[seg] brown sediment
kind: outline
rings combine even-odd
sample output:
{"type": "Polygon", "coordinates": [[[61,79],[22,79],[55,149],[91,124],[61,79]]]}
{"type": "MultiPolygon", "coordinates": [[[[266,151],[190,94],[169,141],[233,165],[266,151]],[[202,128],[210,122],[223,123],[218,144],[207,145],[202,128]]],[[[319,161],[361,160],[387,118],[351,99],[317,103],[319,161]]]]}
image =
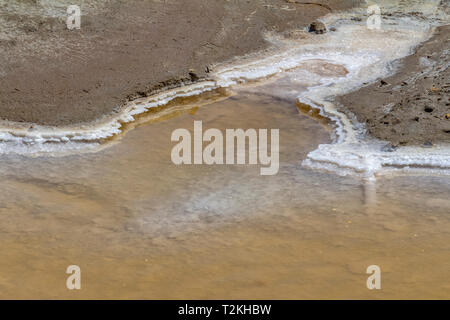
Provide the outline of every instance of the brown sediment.
{"type": "Polygon", "coordinates": [[[310,60],[306,63],[301,63],[297,68],[302,68],[320,76],[328,77],[331,76],[345,76],[348,74],[348,70],[344,66],[324,61],[325,60],[316,59],[318,60],[310,60]]]}
{"type": "Polygon", "coordinates": [[[307,115],[326,127],[327,130],[330,130],[329,124],[330,126],[331,121],[329,118],[325,117],[320,114],[320,109],[314,108],[307,104],[297,101],[296,104],[298,110],[303,114],[307,115]]]}
{"type": "Polygon", "coordinates": [[[344,107],[344,111],[353,113],[361,123],[365,123],[368,133],[380,139],[389,141],[394,145],[403,145],[422,144],[429,145],[439,142],[450,142],[450,120],[447,116],[450,112],[450,100],[449,43],[450,25],[438,28],[432,38],[417,48],[415,53],[401,60],[398,71],[394,75],[339,98],[339,103],[344,107]]]}
{"type": "Polygon", "coordinates": [[[267,0],[263,2],[194,0],[140,1],[134,0],[101,2],[90,0],[82,2],[81,30],[68,31],[66,27],[66,7],[60,4],[42,6],[39,2],[9,1],[0,1],[0,56],[0,119],[51,126],[64,126],[94,121],[113,113],[128,101],[154,93],[164,88],[177,86],[207,77],[212,70],[213,64],[267,48],[263,35],[266,31],[283,31],[305,27],[331,10],[345,9],[360,4],[360,0],[323,0],[314,5],[300,5],[284,0],[267,0]]]}

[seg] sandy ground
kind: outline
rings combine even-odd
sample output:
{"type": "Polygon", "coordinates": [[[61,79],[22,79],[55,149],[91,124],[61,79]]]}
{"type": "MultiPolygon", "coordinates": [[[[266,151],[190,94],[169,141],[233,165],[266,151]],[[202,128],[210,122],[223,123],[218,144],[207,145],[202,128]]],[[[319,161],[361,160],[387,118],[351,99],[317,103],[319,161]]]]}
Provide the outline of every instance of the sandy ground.
{"type": "Polygon", "coordinates": [[[361,89],[338,99],[345,109],[353,113],[359,121],[365,123],[369,134],[378,138],[390,141],[393,146],[411,144],[421,144],[428,146],[439,141],[450,142],[450,78],[449,65],[450,61],[449,54],[450,26],[445,26],[437,29],[433,37],[427,42],[418,48],[414,54],[400,61],[399,71],[393,76],[361,89]]]}
{"type": "Polygon", "coordinates": [[[29,122],[47,125],[64,125],[88,122],[118,110],[127,100],[147,95],[156,89],[177,84],[181,78],[188,81],[207,76],[209,65],[267,47],[262,35],[267,30],[280,31],[308,26],[313,20],[334,10],[343,9],[359,4],[360,0],[329,0],[317,1],[320,5],[280,0],[229,1],[219,0],[121,0],[99,1],[89,0],[81,1],[81,30],[68,31],[66,27],[66,10],[71,1],[27,0],[0,0],[0,119],[21,122],[29,122]]]}

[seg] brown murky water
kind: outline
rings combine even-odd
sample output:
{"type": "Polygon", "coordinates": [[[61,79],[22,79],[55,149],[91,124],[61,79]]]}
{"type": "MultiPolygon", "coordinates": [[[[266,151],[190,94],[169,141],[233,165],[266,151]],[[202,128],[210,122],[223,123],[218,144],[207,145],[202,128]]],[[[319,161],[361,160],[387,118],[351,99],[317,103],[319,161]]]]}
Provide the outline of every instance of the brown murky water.
{"type": "Polygon", "coordinates": [[[309,298],[450,298],[450,184],[448,176],[403,176],[379,178],[373,187],[358,179],[311,171],[301,166],[301,160],[319,144],[330,142],[330,129],[301,113],[294,102],[295,92],[285,80],[260,87],[243,89],[233,96],[198,108],[194,103],[159,121],[139,126],[122,137],[120,142],[97,153],[63,157],[30,158],[15,156],[2,156],[0,170],[0,298],[192,298],[216,299],[255,298],[290,299],[309,298]],[[179,128],[193,129],[193,120],[203,120],[203,128],[280,128],[280,171],[276,176],[260,176],[259,166],[194,165],[175,166],[169,157],[174,143],[170,142],[172,130],[179,128]],[[66,267],[73,264],[80,265],[82,274],[82,290],[66,290],[66,267]],[[366,268],[371,264],[380,265],[382,273],[382,290],[366,289],[366,268]]]}

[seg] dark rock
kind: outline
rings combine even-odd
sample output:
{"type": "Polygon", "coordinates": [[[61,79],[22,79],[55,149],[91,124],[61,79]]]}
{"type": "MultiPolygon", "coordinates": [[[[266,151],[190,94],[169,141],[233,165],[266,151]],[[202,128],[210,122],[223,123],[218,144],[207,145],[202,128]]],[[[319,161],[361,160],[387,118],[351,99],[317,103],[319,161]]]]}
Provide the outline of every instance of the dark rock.
{"type": "Polygon", "coordinates": [[[327,30],[325,25],[322,22],[318,21],[315,21],[310,24],[308,32],[312,32],[317,34],[321,34],[326,33],[327,30]]]}

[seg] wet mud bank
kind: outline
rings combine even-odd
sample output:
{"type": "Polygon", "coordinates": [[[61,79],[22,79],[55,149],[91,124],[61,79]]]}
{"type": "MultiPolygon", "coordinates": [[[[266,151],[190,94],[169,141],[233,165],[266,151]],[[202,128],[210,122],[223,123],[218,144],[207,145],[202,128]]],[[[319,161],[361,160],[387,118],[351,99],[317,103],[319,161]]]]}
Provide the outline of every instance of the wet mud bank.
{"type": "Polygon", "coordinates": [[[373,84],[351,93],[338,98],[337,101],[343,106],[343,110],[349,111],[355,115],[359,122],[364,123],[370,135],[390,142],[394,148],[400,145],[422,145],[428,147],[439,142],[445,142],[450,143],[450,57],[449,51],[450,45],[450,24],[437,28],[432,38],[417,48],[414,54],[398,61],[398,70],[393,76],[382,79],[373,84]]]}

